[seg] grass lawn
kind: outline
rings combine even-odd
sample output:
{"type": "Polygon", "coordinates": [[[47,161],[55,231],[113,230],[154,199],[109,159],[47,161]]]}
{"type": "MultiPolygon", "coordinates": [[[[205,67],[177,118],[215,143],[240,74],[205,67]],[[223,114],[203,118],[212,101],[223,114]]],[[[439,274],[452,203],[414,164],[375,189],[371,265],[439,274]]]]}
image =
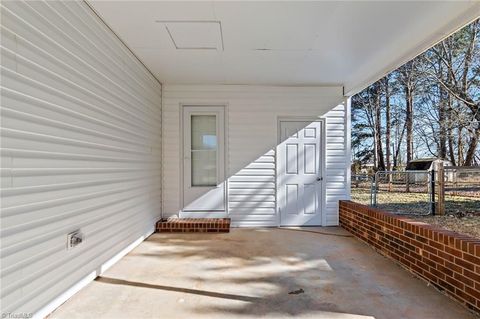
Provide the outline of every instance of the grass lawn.
{"type": "Polygon", "coordinates": [[[472,236],[480,239],[480,213],[469,213],[463,216],[457,215],[435,216],[411,216],[414,218],[427,223],[441,227],[445,229],[472,236]]]}
{"type": "MultiPolygon", "coordinates": [[[[397,214],[406,215],[430,224],[436,225],[449,230],[480,238],[480,197],[454,196],[446,193],[445,204],[445,216],[435,216],[429,215],[429,195],[424,193],[388,192],[382,191],[377,196],[377,207],[397,214]]],[[[370,189],[358,189],[352,188],[351,196],[353,201],[370,206],[370,189]]]]}

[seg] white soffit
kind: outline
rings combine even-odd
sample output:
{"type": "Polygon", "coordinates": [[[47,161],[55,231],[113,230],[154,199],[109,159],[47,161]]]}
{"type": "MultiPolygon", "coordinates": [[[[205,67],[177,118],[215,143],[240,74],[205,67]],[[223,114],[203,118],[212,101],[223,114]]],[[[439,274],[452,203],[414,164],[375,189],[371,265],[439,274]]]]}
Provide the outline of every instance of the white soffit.
{"type": "Polygon", "coordinates": [[[346,95],[352,95],[427,49],[453,32],[480,16],[480,1],[361,1],[268,1],[264,2],[234,1],[110,1],[92,0],[88,2],[102,18],[161,81],[170,84],[230,84],[308,86],[344,85],[346,95]]]}

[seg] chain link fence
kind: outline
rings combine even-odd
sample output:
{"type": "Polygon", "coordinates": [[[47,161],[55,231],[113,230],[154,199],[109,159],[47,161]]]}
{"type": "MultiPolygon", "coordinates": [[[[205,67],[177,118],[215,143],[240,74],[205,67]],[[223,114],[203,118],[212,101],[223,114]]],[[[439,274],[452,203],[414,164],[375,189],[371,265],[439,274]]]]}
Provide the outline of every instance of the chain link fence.
{"type": "Polygon", "coordinates": [[[480,213],[480,167],[455,167],[452,166],[444,168],[445,214],[453,214],[480,213]]]}
{"type": "Polygon", "coordinates": [[[370,175],[365,174],[359,175],[353,175],[352,173],[351,180],[351,197],[352,201],[366,205],[373,205],[373,193],[372,189],[374,186],[374,177],[370,175]]]}
{"type": "Polygon", "coordinates": [[[439,204],[444,213],[456,215],[469,213],[480,214],[480,167],[446,167],[438,172],[430,171],[380,171],[372,175],[352,175],[351,188],[351,197],[353,201],[366,205],[376,207],[399,214],[418,215],[425,215],[434,214],[439,204]],[[438,174],[443,174],[443,184],[439,183],[441,176],[438,174]],[[441,191],[444,196],[439,196],[441,191]]]}
{"type": "Polygon", "coordinates": [[[431,172],[427,171],[380,171],[375,174],[372,201],[373,206],[400,214],[410,214],[423,215],[432,214],[434,207],[434,199],[432,196],[432,190],[434,187],[432,183],[433,179],[431,172]]]}

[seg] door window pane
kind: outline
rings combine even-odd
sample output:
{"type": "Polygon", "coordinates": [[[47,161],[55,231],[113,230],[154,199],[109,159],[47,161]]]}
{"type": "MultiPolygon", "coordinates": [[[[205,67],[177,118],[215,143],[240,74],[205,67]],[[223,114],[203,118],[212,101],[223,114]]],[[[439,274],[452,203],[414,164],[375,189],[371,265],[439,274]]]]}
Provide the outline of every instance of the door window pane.
{"type": "Polygon", "coordinates": [[[216,115],[191,115],[191,136],[192,150],[204,150],[211,149],[216,150],[217,146],[216,119],[216,115]]]}
{"type": "Polygon", "coordinates": [[[191,118],[191,174],[191,186],[216,186],[217,182],[217,140],[216,117],[215,115],[192,115],[191,118]]]}
{"type": "Polygon", "coordinates": [[[216,162],[217,152],[214,150],[207,150],[205,151],[192,151],[192,186],[216,186],[216,162]]]}

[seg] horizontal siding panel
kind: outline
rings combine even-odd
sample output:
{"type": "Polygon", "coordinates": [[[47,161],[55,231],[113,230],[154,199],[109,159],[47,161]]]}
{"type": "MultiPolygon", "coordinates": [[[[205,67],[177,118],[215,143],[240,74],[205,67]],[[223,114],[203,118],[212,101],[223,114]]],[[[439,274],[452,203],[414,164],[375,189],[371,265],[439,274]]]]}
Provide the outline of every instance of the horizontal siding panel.
{"type": "Polygon", "coordinates": [[[274,157],[270,158],[268,158],[268,161],[262,161],[256,160],[255,162],[250,164],[245,167],[247,169],[259,169],[259,170],[263,169],[267,169],[274,170],[275,168],[274,157]]]}
{"type": "Polygon", "coordinates": [[[330,117],[328,114],[330,113],[327,113],[327,117],[326,115],[327,121],[327,125],[334,124],[345,124],[345,120],[343,116],[341,117],[330,117]]]}
{"type": "Polygon", "coordinates": [[[345,169],[343,168],[336,169],[330,168],[332,169],[327,169],[326,173],[328,177],[333,176],[342,176],[342,179],[346,174],[345,169]]]}
{"type": "Polygon", "coordinates": [[[328,183],[331,182],[345,182],[345,176],[341,175],[331,175],[327,174],[326,182],[328,183]]]}
{"type": "Polygon", "coordinates": [[[325,115],[329,118],[336,118],[334,117],[340,118],[344,118],[345,114],[345,112],[343,111],[330,111],[325,115]]]}
{"type": "Polygon", "coordinates": [[[335,162],[331,163],[327,161],[326,168],[327,172],[328,171],[332,169],[345,169],[346,163],[344,162],[335,162]]]}
{"type": "Polygon", "coordinates": [[[272,175],[268,176],[262,176],[258,175],[248,176],[237,175],[230,177],[229,181],[234,183],[237,182],[254,182],[271,183],[275,183],[275,176],[272,175]]]}
{"type": "MultiPolygon", "coordinates": [[[[332,123],[332,121],[327,121],[327,122],[326,126],[328,131],[334,131],[332,130],[340,131],[344,131],[345,127],[345,124],[343,123],[332,123]]],[[[344,118],[339,118],[336,120],[341,120],[344,118]]]]}
{"type": "Polygon", "coordinates": [[[326,147],[327,151],[327,152],[331,150],[345,150],[345,144],[341,143],[327,143],[326,147]]]}
{"type": "Polygon", "coordinates": [[[28,100],[26,104],[27,112],[33,112],[30,107],[39,104],[39,102],[44,102],[43,105],[63,106],[65,109],[69,109],[77,114],[81,113],[90,117],[96,118],[129,131],[137,131],[142,135],[145,129],[134,122],[128,121],[128,118],[122,116],[107,108],[102,108],[100,104],[85,98],[79,98],[68,94],[63,91],[53,87],[31,79],[13,71],[8,69],[2,68],[2,85],[3,83],[2,93],[9,91],[18,96],[22,96],[24,100],[27,96],[35,101],[28,100]],[[28,92],[23,92],[24,88],[28,86],[28,92]]]}
{"type": "Polygon", "coordinates": [[[235,182],[230,180],[228,184],[229,184],[229,189],[249,189],[253,192],[257,190],[258,189],[275,189],[275,182],[251,182],[247,181],[243,182],[235,182]]]}
{"type": "Polygon", "coordinates": [[[343,131],[345,130],[331,129],[333,130],[328,130],[328,136],[331,137],[344,137],[345,132],[343,131]]]}
{"type": "Polygon", "coordinates": [[[345,194],[337,194],[327,195],[327,202],[332,202],[337,203],[334,205],[338,205],[338,201],[347,199],[346,196],[346,192],[343,193],[345,194]]]}
{"type": "Polygon", "coordinates": [[[275,208],[275,202],[259,202],[245,201],[243,202],[229,202],[229,207],[233,208],[231,209],[240,208],[275,208]]]}
{"type": "Polygon", "coordinates": [[[345,183],[343,179],[341,182],[334,182],[327,180],[326,185],[327,189],[345,189],[345,183]]]}
{"type": "Polygon", "coordinates": [[[328,133],[326,139],[327,144],[334,143],[343,143],[345,141],[345,137],[343,136],[330,136],[328,133]]]}
{"type": "MultiPolygon", "coordinates": [[[[345,186],[342,187],[344,188],[328,188],[327,191],[328,194],[333,196],[336,195],[346,196],[347,192],[345,189],[345,186]]],[[[343,199],[346,199],[344,196],[343,199]]]]}
{"type": "Polygon", "coordinates": [[[34,2],[6,1],[2,4],[1,90],[2,102],[1,158],[2,168],[0,251],[2,256],[0,276],[2,281],[2,311],[16,313],[35,313],[130,244],[153,229],[161,210],[161,86],[156,80],[91,10],[85,2],[34,2]],[[85,235],[85,242],[70,251],[66,249],[66,234],[79,228],[85,235]]]}
{"type": "Polygon", "coordinates": [[[247,221],[253,222],[248,226],[259,227],[263,226],[263,222],[272,222],[271,226],[274,226],[278,225],[276,224],[278,219],[276,215],[266,214],[262,214],[259,210],[255,210],[255,212],[259,212],[261,213],[254,214],[232,214],[232,218],[234,222],[238,222],[247,221]],[[254,221],[258,222],[262,222],[262,225],[257,225],[253,224],[254,221]]]}
{"type": "Polygon", "coordinates": [[[275,195],[261,195],[263,194],[255,195],[232,195],[230,192],[229,200],[231,203],[236,202],[270,202],[274,203],[275,201],[275,195]]]}
{"type": "Polygon", "coordinates": [[[339,104],[337,105],[331,110],[336,111],[344,111],[345,109],[345,105],[343,104],[339,104]]]}
{"type": "Polygon", "coordinates": [[[275,195],[275,189],[273,184],[272,187],[268,188],[266,187],[258,189],[250,188],[245,188],[247,189],[241,188],[236,188],[230,187],[229,192],[230,196],[237,195],[275,195]]]}
{"type": "MultiPolygon", "coordinates": [[[[262,219],[266,218],[262,215],[273,215],[277,214],[275,208],[243,208],[239,207],[237,208],[231,208],[229,211],[229,215],[249,216],[250,217],[258,215],[260,215],[261,220],[262,219]]],[[[236,216],[235,219],[239,219],[236,216]]]]}
{"type": "Polygon", "coordinates": [[[333,150],[331,149],[327,149],[327,155],[329,159],[332,158],[332,159],[337,158],[341,161],[345,162],[345,149],[337,149],[333,150]]]}
{"type": "Polygon", "coordinates": [[[1,89],[3,104],[5,106],[9,106],[13,109],[22,114],[28,114],[32,117],[54,118],[58,122],[66,122],[72,126],[83,126],[88,125],[91,130],[98,130],[102,129],[106,133],[114,134],[120,137],[124,136],[137,141],[142,141],[142,135],[133,130],[126,127],[121,123],[111,121],[116,117],[104,115],[99,112],[92,116],[87,115],[85,110],[78,112],[62,105],[55,104],[29,95],[5,88],[1,89]]]}
{"type": "Polygon", "coordinates": [[[235,174],[237,176],[270,176],[275,175],[275,170],[271,169],[244,169],[235,174]]]}

